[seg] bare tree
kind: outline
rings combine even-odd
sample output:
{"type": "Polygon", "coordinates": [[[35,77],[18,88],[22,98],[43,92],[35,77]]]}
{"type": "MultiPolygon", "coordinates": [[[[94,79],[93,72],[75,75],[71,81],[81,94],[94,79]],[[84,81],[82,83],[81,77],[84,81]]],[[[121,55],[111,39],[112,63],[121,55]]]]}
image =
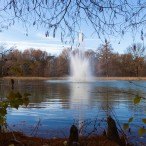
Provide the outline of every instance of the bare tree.
{"type": "Polygon", "coordinates": [[[135,73],[138,78],[139,75],[141,70],[143,69],[144,65],[144,56],[145,48],[142,44],[138,43],[139,44],[133,44],[129,47],[127,48],[127,52],[132,55],[133,59],[133,61],[135,68],[135,73]]]}
{"type": "Polygon", "coordinates": [[[0,77],[3,76],[4,72],[3,68],[5,64],[5,63],[7,60],[6,55],[16,47],[13,47],[7,48],[6,44],[1,44],[0,47],[0,77]]]}
{"type": "Polygon", "coordinates": [[[97,51],[97,54],[101,68],[102,69],[103,67],[103,71],[105,71],[105,73],[103,73],[104,75],[108,77],[110,72],[109,70],[111,65],[112,50],[113,50],[110,44],[106,39],[105,42],[105,43],[100,45],[100,46],[97,51]]]}
{"type": "MultiPolygon", "coordinates": [[[[130,27],[138,28],[138,26],[145,24],[146,20],[146,5],[145,1],[141,0],[137,0],[133,1],[129,0],[4,0],[0,0],[0,23],[1,29],[11,27],[9,26],[13,25],[18,22],[22,22],[26,28],[31,25],[38,27],[42,26],[46,28],[46,33],[44,34],[48,37],[51,32],[54,38],[59,27],[61,29],[60,36],[62,41],[65,36],[71,35],[73,39],[77,31],[80,31],[80,27],[82,27],[83,22],[88,26],[93,28],[94,30],[99,36],[105,34],[112,34],[116,32],[121,32],[119,33],[124,34],[126,30],[130,27]]],[[[141,37],[143,40],[143,30],[141,30],[141,37]]]]}

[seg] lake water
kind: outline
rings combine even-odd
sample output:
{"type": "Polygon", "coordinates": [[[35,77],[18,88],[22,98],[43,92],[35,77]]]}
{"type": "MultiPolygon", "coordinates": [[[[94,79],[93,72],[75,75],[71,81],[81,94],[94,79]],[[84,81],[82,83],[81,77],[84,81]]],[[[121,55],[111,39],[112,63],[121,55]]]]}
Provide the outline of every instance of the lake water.
{"type": "MultiPolygon", "coordinates": [[[[43,80],[29,81],[15,81],[15,90],[21,93],[25,93],[26,92],[31,94],[29,106],[27,108],[23,106],[18,109],[13,109],[9,108],[7,116],[7,122],[10,128],[14,130],[18,130],[28,134],[28,135],[32,135],[44,137],[67,137],[69,133],[70,126],[75,122],[79,128],[83,127],[84,124],[87,124],[86,130],[82,130],[82,133],[88,133],[93,127],[96,120],[96,125],[101,126],[99,132],[106,128],[105,120],[107,115],[110,115],[118,120],[118,122],[121,126],[125,123],[127,123],[130,117],[134,117],[134,121],[130,124],[132,135],[137,136],[138,128],[144,126],[144,125],[141,119],[146,117],[146,101],[142,99],[141,103],[135,106],[133,103],[134,98],[137,94],[141,96],[146,97],[146,81],[132,81],[132,83],[128,81],[117,81],[119,80],[103,81],[101,80],[93,82],[85,83],[73,83],[66,80],[53,80],[45,81],[43,80]]],[[[0,97],[6,97],[10,89],[9,81],[4,81],[0,80],[0,97]]],[[[146,137],[145,135],[140,139],[146,137]]]]}

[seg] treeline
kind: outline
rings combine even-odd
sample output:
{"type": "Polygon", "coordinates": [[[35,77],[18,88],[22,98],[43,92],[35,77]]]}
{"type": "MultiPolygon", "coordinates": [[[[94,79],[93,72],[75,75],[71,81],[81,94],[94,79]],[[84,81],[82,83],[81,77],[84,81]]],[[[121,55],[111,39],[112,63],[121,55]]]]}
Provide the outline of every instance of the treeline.
{"type": "MultiPolygon", "coordinates": [[[[9,51],[1,52],[0,61],[0,76],[24,76],[53,77],[68,76],[70,72],[69,61],[70,63],[70,53],[72,52],[76,53],[75,49],[73,52],[70,48],[67,48],[62,51],[59,56],[53,56],[44,51],[32,49],[27,49],[23,51],[18,50],[14,49],[9,51]]],[[[125,54],[121,54],[113,52],[113,50],[109,42],[105,41],[105,43],[100,45],[100,46],[96,51],[90,50],[85,51],[85,55],[91,58],[91,64],[93,72],[95,76],[115,76],[119,77],[134,76],[138,77],[139,76],[146,76],[146,61],[144,57],[145,48],[140,44],[134,44],[129,47],[125,52],[127,52],[125,54]]]]}

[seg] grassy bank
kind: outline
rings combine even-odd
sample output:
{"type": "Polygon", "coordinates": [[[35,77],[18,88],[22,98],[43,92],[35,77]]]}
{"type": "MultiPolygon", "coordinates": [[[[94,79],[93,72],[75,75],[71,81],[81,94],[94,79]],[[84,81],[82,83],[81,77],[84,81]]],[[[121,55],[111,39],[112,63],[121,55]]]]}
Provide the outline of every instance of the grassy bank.
{"type": "Polygon", "coordinates": [[[66,77],[3,77],[0,79],[11,80],[9,79],[20,80],[63,80],[68,78],[66,77]]]}
{"type": "MultiPolygon", "coordinates": [[[[10,80],[8,79],[23,80],[66,80],[70,77],[3,77],[0,79],[10,80]]],[[[133,80],[146,80],[146,77],[94,77],[94,80],[130,80],[128,81],[133,80]]]]}

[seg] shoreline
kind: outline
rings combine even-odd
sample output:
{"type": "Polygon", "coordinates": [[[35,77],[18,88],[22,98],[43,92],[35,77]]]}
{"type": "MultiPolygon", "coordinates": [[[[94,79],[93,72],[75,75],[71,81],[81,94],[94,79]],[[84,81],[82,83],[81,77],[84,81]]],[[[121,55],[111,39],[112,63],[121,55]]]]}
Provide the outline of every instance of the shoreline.
{"type": "MultiPolygon", "coordinates": [[[[70,78],[68,77],[14,77],[8,76],[10,77],[1,77],[0,79],[4,80],[8,80],[12,79],[17,80],[66,80],[70,78]]],[[[96,81],[101,80],[125,80],[127,81],[138,80],[136,81],[141,80],[146,80],[146,77],[93,77],[93,80],[98,80],[96,81]]]]}
{"type": "MultiPolygon", "coordinates": [[[[8,145],[17,146],[23,145],[30,146],[69,146],[69,139],[68,137],[64,138],[43,138],[35,136],[28,136],[20,132],[16,132],[15,131],[11,132],[5,133],[0,133],[0,146],[2,145],[5,146],[10,146],[8,145]]],[[[105,136],[101,135],[92,135],[94,136],[86,137],[85,136],[79,137],[77,144],[80,146],[86,146],[84,145],[93,146],[116,146],[118,145],[117,142],[114,141],[109,139],[105,136]]],[[[122,144],[126,145],[124,137],[120,137],[122,144]]],[[[134,146],[133,144],[128,141],[127,142],[127,146],[134,146]]]]}

